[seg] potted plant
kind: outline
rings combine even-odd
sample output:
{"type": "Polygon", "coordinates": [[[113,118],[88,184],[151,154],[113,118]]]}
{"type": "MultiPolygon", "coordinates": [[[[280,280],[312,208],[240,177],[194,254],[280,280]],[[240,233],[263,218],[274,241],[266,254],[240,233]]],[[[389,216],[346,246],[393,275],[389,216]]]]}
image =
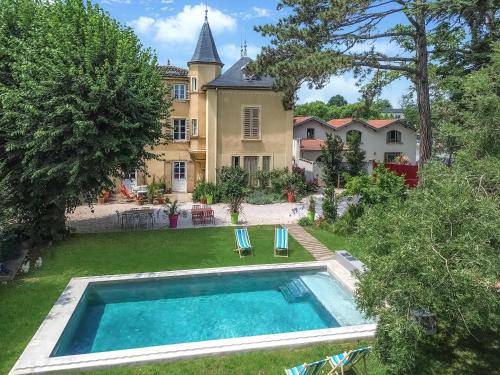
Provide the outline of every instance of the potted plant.
{"type": "Polygon", "coordinates": [[[287,196],[287,201],[290,203],[295,202],[295,186],[292,175],[285,177],[284,190],[284,192],[287,196]]]}
{"type": "Polygon", "coordinates": [[[140,195],[136,195],[135,200],[136,204],[139,205],[143,205],[144,203],[145,198],[144,198],[140,195]]]}
{"type": "Polygon", "coordinates": [[[159,191],[158,185],[153,181],[151,184],[147,185],[147,198],[149,203],[152,204],[153,204],[156,197],[159,191]]]}
{"type": "Polygon", "coordinates": [[[237,224],[239,220],[239,213],[240,213],[242,209],[242,205],[244,198],[243,194],[242,196],[234,196],[229,199],[229,207],[230,219],[232,224],[237,224]]]}
{"type": "Polygon", "coordinates": [[[178,202],[178,200],[175,200],[175,201],[166,205],[164,211],[167,216],[168,214],[169,222],[169,228],[177,228],[178,220],[179,215],[183,213],[183,211],[179,209],[178,202]]]}
{"type": "Polygon", "coordinates": [[[163,205],[165,204],[165,199],[162,193],[161,195],[161,192],[158,192],[157,195],[156,199],[157,199],[158,204],[163,205]]]}
{"type": "Polygon", "coordinates": [[[205,186],[206,202],[206,203],[210,205],[214,203],[214,196],[216,191],[216,187],[215,184],[211,183],[207,183],[205,186]]]}
{"type": "Polygon", "coordinates": [[[308,219],[314,223],[316,211],[316,204],[315,200],[313,196],[310,196],[309,200],[309,204],[307,214],[308,219]]]}
{"type": "Polygon", "coordinates": [[[110,192],[103,188],[99,194],[98,199],[98,204],[104,204],[108,201],[110,196],[110,192]]]}
{"type": "Polygon", "coordinates": [[[206,195],[202,195],[200,199],[200,203],[205,204],[207,204],[207,199],[206,195]]]}

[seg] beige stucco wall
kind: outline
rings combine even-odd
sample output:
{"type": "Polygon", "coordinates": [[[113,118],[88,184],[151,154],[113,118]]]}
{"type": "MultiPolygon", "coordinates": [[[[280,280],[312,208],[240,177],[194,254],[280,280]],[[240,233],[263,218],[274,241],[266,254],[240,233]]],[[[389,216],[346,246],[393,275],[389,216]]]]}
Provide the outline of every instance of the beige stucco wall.
{"type": "Polygon", "coordinates": [[[243,156],[259,156],[258,166],[262,169],[262,156],[271,156],[271,169],[287,167],[291,168],[292,164],[293,116],[292,111],[285,111],[282,102],[282,94],[267,90],[208,89],[207,94],[207,168],[206,175],[207,181],[215,181],[215,173],[218,168],[231,165],[232,156],[241,156],[240,166],[243,166],[243,156]],[[242,135],[242,111],[244,106],[259,106],[261,110],[261,140],[243,140],[242,135]]]}

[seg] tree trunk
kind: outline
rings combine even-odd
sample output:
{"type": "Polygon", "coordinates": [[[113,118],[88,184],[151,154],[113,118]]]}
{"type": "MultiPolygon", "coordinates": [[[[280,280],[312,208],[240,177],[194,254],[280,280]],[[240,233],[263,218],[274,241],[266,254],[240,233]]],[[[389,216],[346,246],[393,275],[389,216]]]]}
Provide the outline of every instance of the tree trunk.
{"type": "Polygon", "coordinates": [[[426,19],[425,12],[425,7],[421,6],[418,10],[416,19],[418,24],[415,40],[416,46],[416,57],[417,61],[416,65],[417,73],[415,78],[415,82],[417,98],[417,102],[419,113],[420,136],[419,157],[419,168],[431,157],[432,138],[431,129],[431,116],[428,73],[428,54],[426,33],[425,24],[426,19]]]}

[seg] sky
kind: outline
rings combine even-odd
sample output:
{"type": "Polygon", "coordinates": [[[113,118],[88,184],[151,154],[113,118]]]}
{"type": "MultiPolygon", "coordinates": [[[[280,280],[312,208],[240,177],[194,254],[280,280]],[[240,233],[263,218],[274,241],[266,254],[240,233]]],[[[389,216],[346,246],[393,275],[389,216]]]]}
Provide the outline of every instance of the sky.
{"type": "MultiPolygon", "coordinates": [[[[169,59],[172,65],[186,67],[194,51],[200,30],[204,21],[205,7],[208,6],[208,19],[220,57],[227,68],[239,59],[242,40],[246,40],[248,45],[247,49],[249,57],[254,58],[263,46],[268,45],[269,41],[254,30],[254,26],[276,22],[285,15],[284,10],[276,11],[277,0],[209,0],[205,2],[184,0],[93,0],[109,13],[113,17],[123,24],[133,28],[144,46],[155,50],[160,64],[166,64],[169,59]]],[[[348,102],[356,102],[360,96],[355,78],[350,73],[337,76],[332,76],[329,83],[321,90],[308,89],[304,84],[298,94],[300,103],[317,100],[328,101],[331,96],[339,94],[345,97],[348,102]]],[[[393,107],[400,107],[400,97],[408,92],[409,84],[406,80],[399,80],[384,89],[381,97],[390,100],[393,107]]],[[[378,48],[389,51],[394,48],[387,42],[379,42],[378,48]]]]}

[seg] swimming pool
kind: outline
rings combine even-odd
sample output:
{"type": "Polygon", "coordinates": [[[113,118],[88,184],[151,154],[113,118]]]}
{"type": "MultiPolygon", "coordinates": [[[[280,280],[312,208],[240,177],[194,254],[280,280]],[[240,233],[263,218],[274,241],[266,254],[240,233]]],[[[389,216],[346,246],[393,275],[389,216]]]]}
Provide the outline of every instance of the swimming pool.
{"type": "Polygon", "coordinates": [[[33,373],[48,373],[52,371],[106,367],[116,364],[165,360],[195,356],[272,347],[303,345],[307,343],[373,337],[375,326],[373,322],[365,320],[357,309],[351,294],[324,261],[293,264],[239,267],[103,277],[73,279],[13,370],[12,374],[33,373]]]}

